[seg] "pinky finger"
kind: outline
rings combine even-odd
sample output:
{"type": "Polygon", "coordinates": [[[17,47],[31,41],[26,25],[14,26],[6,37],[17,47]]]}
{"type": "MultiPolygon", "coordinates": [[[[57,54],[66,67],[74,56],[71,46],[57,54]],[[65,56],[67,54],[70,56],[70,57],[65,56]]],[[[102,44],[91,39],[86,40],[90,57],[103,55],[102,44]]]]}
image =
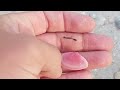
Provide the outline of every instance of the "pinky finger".
{"type": "Polygon", "coordinates": [[[91,72],[86,70],[84,70],[80,71],[70,72],[62,75],[59,79],[92,79],[92,75],[91,72]]]}

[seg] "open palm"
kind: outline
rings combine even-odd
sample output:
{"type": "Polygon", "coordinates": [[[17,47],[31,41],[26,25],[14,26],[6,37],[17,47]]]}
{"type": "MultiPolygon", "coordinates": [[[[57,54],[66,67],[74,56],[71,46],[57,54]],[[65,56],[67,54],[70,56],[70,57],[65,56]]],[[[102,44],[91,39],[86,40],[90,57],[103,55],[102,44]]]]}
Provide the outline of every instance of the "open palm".
{"type": "MultiPolygon", "coordinates": [[[[17,34],[21,33],[28,34],[34,36],[39,39],[44,41],[57,47],[58,47],[61,52],[61,54],[67,52],[78,52],[86,59],[88,63],[88,67],[85,66],[87,66],[85,62],[83,64],[79,70],[74,70],[71,66],[71,68],[64,67],[64,65],[62,66],[63,72],[64,74],[59,78],[91,78],[91,73],[89,72],[93,69],[101,68],[111,64],[112,57],[111,56],[111,52],[113,45],[111,38],[101,35],[90,33],[94,28],[95,27],[95,23],[93,19],[87,16],[82,15],[77,13],[67,12],[60,12],[54,11],[56,12],[48,11],[49,12],[45,11],[45,12],[40,11],[34,12],[36,11],[32,12],[27,12],[11,14],[7,14],[2,16],[0,16],[0,25],[1,29],[3,29],[9,32],[17,34]]],[[[79,68],[80,67],[77,61],[77,58],[73,57],[72,59],[68,60],[68,62],[76,62],[76,66],[77,64],[79,68]]],[[[65,58],[68,59],[69,59],[69,57],[65,58]]]]}

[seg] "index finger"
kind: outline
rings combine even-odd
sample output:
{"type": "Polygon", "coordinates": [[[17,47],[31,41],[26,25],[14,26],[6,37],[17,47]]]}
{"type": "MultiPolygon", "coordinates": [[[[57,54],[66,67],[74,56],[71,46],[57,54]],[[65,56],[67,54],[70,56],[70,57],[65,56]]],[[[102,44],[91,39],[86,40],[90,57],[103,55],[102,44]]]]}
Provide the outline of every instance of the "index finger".
{"type": "MultiPolygon", "coordinates": [[[[95,25],[95,23],[93,19],[91,17],[77,13],[73,12],[69,12],[65,11],[64,12],[60,11],[35,11],[31,12],[25,12],[10,14],[7,15],[7,18],[9,15],[9,19],[12,19],[10,20],[16,22],[16,25],[21,25],[22,30],[19,31],[24,32],[28,32],[27,30],[31,30],[29,32],[34,32],[34,35],[38,35],[48,32],[70,32],[83,33],[90,32],[94,29],[95,25]]],[[[8,17],[6,20],[8,21],[8,17]]],[[[4,17],[6,16],[5,14],[4,17]]],[[[10,22],[9,24],[11,24],[10,22]]]]}
{"type": "Polygon", "coordinates": [[[71,12],[63,11],[65,12],[55,11],[45,11],[44,13],[46,17],[48,23],[48,27],[49,26],[47,31],[50,32],[63,32],[61,31],[70,32],[77,32],[81,33],[90,32],[94,29],[95,25],[95,24],[94,20],[90,17],[86,15],[78,14],[80,13],[71,12]]]}

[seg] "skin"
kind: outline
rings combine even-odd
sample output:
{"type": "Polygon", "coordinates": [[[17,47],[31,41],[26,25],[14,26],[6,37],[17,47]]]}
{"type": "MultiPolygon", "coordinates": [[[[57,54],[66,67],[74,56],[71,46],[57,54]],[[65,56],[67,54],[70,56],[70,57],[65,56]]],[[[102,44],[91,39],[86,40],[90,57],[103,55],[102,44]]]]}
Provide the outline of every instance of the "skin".
{"type": "Polygon", "coordinates": [[[50,11],[50,12],[47,11],[43,12],[37,11],[39,12],[26,12],[22,13],[1,15],[0,18],[0,43],[2,43],[0,46],[0,50],[2,50],[0,58],[2,58],[0,61],[0,71],[1,73],[0,78],[36,78],[34,79],[41,78],[49,78],[70,79],[88,79],[92,78],[92,76],[90,72],[91,70],[105,67],[111,64],[112,60],[112,57],[111,52],[113,47],[113,43],[111,38],[101,35],[90,33],[94,28],[95,27],[95,23],[93,19],[87,16],[76,13],[66,12],[54,12],[50,11]],[[82,67],[83,68],[79,67],[80,64],[75,64],[78,62],[82,62],[82,67]],[[72,54],[74,58],[70,57],[68,61],[63,60],[64,58],[67,60],[72,54]],[[76,62],[76,63],[71,65],[70,62],[76,62]],[[78,68],[73,68],[73,66],[77,66],[78,65],[78,68]],[[65,37],[70,37],[69,39],[64,38],[65,37]],[[75,59],[74,55],[75,56],[79,57],[75,59]],[[71,37],[74,39],[70,39],[71,37]]]}

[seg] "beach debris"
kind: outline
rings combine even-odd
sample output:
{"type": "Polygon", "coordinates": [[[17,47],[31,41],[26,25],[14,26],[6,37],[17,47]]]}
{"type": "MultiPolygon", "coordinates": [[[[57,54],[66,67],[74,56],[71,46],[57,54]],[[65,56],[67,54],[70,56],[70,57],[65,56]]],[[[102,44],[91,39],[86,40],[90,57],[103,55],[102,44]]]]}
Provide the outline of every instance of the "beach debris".
{"type": "Polygon", "coordinates": [[[118,17],[115,17],[115,25],[117,29],[120,29],[120,16],[116,16],[118,17]]]}
{"type": "Polygon", "coordinates": [[[75,41],[76,41],[78,40],[71,37],[64,37],[66,36],[62,37],[66,39],[71,39],[75,41]]]}

